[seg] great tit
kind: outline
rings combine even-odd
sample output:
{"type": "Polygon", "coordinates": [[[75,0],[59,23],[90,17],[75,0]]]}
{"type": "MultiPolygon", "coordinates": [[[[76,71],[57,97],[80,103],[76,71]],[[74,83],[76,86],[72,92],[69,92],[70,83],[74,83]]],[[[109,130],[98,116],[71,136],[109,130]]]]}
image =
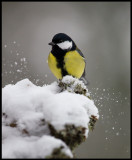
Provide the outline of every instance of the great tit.
{"type": "Polygon", "coordinates": [[[48,64],[50,69],[57,79],[61,79],[65,76],[68,75],[70,75],[79,79],[83,80],[84,83],[87,84],[87,81],[85,77],[85,69],[86,65],[85,58],[80,49],[78,48],[77,47],[74,41],[67,35],[63,33],[58,33],[53,37],[52,42],[51,42],[48,44],[52,46],[52,49],[50,53],[49,52],[48,60],[48,64]]]}

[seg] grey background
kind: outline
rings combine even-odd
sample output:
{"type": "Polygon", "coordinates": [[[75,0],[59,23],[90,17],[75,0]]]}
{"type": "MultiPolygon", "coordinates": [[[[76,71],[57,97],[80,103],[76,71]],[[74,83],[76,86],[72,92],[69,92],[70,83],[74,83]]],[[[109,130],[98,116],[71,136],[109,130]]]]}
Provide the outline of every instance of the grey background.
{"type": "Polygon", "coordinates": [[[88,88],[99,110],[100,118],[97,123],[93,132],[89,132],[88,139],[75,150],[76,156],[79,158],[130,158],[130,3],[128,2],[2,2],[2,87],[8,84],[13,84],[22,79],[27,78],[37,85],[49,84],[56,80],[56,79],[48,68],[47,58],[51,48],[48,44],[56,33],[62,32],[71,36],[83,53],[87,61],[86,72],[87,76],[86,76],[90,83],[88,88]]]}

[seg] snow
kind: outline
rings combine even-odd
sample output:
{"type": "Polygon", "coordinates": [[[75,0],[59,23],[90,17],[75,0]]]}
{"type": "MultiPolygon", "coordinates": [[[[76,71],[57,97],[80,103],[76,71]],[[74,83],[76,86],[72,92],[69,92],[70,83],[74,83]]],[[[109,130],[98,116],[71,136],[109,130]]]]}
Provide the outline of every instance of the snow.
{"type": "Polygon", "coordinates": [[[7,48],[7,45],[5,43],[4,47],[7,48]]]}
{"type": "Polygon", "coordinates": [[[119,136],[119,132],[117,132],[116,135],[119,136]]]}
{"type": "Polygon", "coordinates": [[[25,63],[26,59],[25,57],[20,59],[21,63],[23,60],[25,63]]]}
{"type": "Polygon", "coordinates": [[[23,72],[21,70],[17,69],[17,72],[23,72]]]}
{"type": "MultiPolygon", "coordinates": [[[[81,126],[86,128],[85,135],[87,138],[89,129],[88,128],[88,124],[90,120],[91,114],[99,118],[98,110],[94,104],[94,102],[87,97],[83,95],[72,93],[67,90],[61,92],[61,88],[59,87],[57,82],[53,82],[53,83],[49,85],[39,86],[34,85],[29,79],[24,79],[14,84],[16,85],[10,84],[6,85],[2,90],[2,111],[4,114],[2,118],[3,134],[2,140],[3,150],[3,158],[43,158],[51,153],[52,149],[62,145],[65,153],[71,157],[73,156],[71,152],[64,143],[60,140],[50,136],[50,132],[47,124],[51,124],[55,129],[59,131],[65,129],[65,125],[71,124],[77,127],[81,126]],[[10,127],[11,124],[13,124],[17,127],[10,127]]],[[[70,76],[66,76],[61,82],[69,83],[74,80],[70,76]]],[[[73,84],[71,90],[78,82],[83,88],[87,87],[82,82],[74,78],[75,82],[73,84]]]]}
{"type": "Polygon", "coordinates": [[[13,62],[15,63],[16,66],[17,64],[17,62],[13,62]]]}
{"type": "Polygon", "coordinates": [[[38,157],[39,158],[43,158],[50,155],[54,149],[58,148],[62,146],[63,147],[62,152],[65,153],[71,157],[73,157],[71,152],[67,146],[66,147],[65,143],[60,140],[55,138],[51,136],[43,135],[45,136],[40,137],[40,138],[35,136],[27,137],[13,136],[8,138],[4,141],[3,148],[3,158],[34,158],[38,157]]]}

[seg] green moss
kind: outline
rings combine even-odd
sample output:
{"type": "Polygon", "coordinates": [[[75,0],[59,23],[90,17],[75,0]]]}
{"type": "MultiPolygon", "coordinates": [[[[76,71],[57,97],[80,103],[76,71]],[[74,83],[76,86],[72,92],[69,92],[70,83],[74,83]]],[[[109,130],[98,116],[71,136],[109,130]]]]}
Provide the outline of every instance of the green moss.
{"type": "Polygon", "coordinates": [[[97,116],[91,115],[89,123],[89,129],[93,131],[93,130],[95,126],[95,124],[98,119],[95,117],[97,116]]]}
{"type": "Polygon", "coordinates": [[[70,157],[63,152],[62,153],[62,149],[65,147],[62,146],[58,148],[55,148],[51,154],[51,155],[44,157],[47,159],[68,159],[69,158],[70,160],[70,157]]]}
{"type": "Polygon", "coordinates": [[[52,136],[56,136],[55,137],[60,139],[64,141],[70,148],[72,150],[76,147],[86,139],[85,134],[85,132],[86,128],[82,127],[83,126],[77,127],[76,127],[73,125],[65,125],[65,129],[59,131],[55,130],[55,128],[50,124],[49,123],[49,128],[52,136]]]}
{"type": "Polygon", "coordinates": [[[82,87],[82,85],[80,84],[75,84],[75,80],[73,78],[73,81],[67,83],[63,82],[60,80],[58,81],[58,85],[61,89],[61,92],[66,90],[72,93],[80,94],[85,96],[89,98],[90,99],[91,99],[90,94],[89,96],[88,90],[86,86],[82,87]]]}

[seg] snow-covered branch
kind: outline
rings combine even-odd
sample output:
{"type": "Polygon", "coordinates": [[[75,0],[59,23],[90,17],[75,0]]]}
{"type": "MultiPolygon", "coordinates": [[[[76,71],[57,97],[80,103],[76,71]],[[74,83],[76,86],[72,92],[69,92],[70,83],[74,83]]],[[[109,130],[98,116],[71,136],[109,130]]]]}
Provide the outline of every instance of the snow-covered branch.
{"type": "Polygon", "coordinates": [[[85,140],[88,136],[89,129],[93,130],[95,122],[99,117],[98,110],[94,104],[93,100],[90,97],[87,87],[79,80],[70,76],[65,76],[61,81],[55,82],[49,85],[45,85],[41,87],[35,85],[27,79],[20,81],[14,85],[9,84],[2,89],[2,129],[2,157],[5,158],[73,158],[72,150],[78,145],[85,140]]]}

